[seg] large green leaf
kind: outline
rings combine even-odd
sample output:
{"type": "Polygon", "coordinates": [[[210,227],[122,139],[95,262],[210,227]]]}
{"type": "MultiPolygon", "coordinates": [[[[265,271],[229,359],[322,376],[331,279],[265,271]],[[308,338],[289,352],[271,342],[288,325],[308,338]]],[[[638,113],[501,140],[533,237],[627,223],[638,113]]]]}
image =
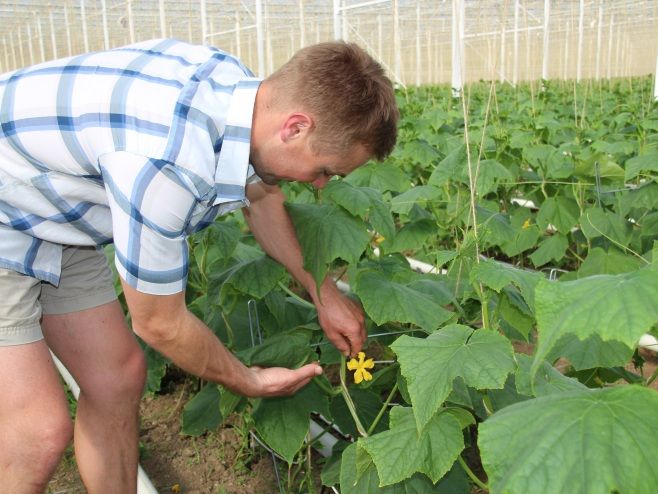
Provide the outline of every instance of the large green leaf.
{"type": "Polygon", "coordinates": [[[600,274],[617,274],[634,271],[641,267],[641,261],[636,257],[622,253],[614,249],[606,251],[598,247],[596,247],[590,250],[585,260],[578,270],[578,277],[580,278],[600,274]]]}
{"type": "Polygon", "coordinates": [[[252,415],[256,429],[261,438],[275,451],[289,462],[292,462],[296,454],[302,446],[310,426],[310,413],[316,411],[329,417],[328,402],[327,397],[313,381],[293,396],[262,399],[257,402],[252,415]]]}
{"type": "Polygon", "coordinates": [[[478,443],[492,494],[526,494],[530,493],[561,494],[603,494],[614,493],[653,494],[658,484],[658,471],[655,467],[655,459],[658,452],[658,393],[651,389],[631,386],[550,395],[509,406],[496,413],[480,426],[478,443]]]}
{"type": "Polygon", "coordinates": [[[515,377],[515,384],[518,392],[527,396],[545,396],[553,394],[560,394],[569,391],[574,391],[587,389],[586,386],[575,379],[568,377],[561,373],[548,362],[544,362],[535,376],[531,378],[532,357],[524,354],[516,354],[516,359],[518,364],[518,368],[515,377]]]}
{"type": "Polygon", "coordinates": [[[235,221],[225,221],[214,221],[198,238],[199,242],[194,247],[193,251],[197,266],[202,271],[206,271],[214,262],[231,257],[237,246],[240,238],[242,234],[239,227],[235,221]]]}
{"type": "Polygon", "coordinates": [[[356,186],[367,187],[371,187],[382,192],[390,191],[399,192],[403,192],[410,188],[410,182],[400,168],[391,163],[369,163],[351,172],[345,179],[345,181],[356,186]]]}
{"type": "Polygon", "coordinates": [[[565,282],[553,282],[541,280],[536,289],[535,296],[535,305],[539,336],[533,371],[535,371],[559,340],[566,334],[573,334],[582,340],[596,334],[604,341],[616,340],[634,349],[641,335],[650,329],[658,320],[658,278],[655,268],[649,266],[638,271],[617,275],[602,275],[565,282]]]}
{"type": "Polygon", "coordinates": [[[466,384],[478,389],[503,388],[507,375],[515,369],[512,346],[506,338],[495,332],[487,330],[475,330],[469,327],[455,324],[443,328],[424,339],[403,335],[390,346],[397,354],[402,374],[406,379],[419,431],[430,421],[451,392],[455,378],[461,377],[466,384]]]}
{"type": "Polygon", "coordinates": [[[427,294],[427,281],[414,281],[407,283],[396,282],[388,278],[381,272],[369,269],[358,272],[353,289],[360,298],[366,312],[374,322],[381,325],[387,322],[394,322],[412,323],[428,331],[434,330],[454,314],[444,308],[431,296],[427,294]]]}
{"type": "Polygon", "coordinates": [[[198,436],[209,430],[213,430],[219,425],[222,420],[222,415],[220,411],[220,393],[217,384],[213,383],[208,383],[191,400],[187,402],[183,410],[182,419],[182,432],[189,435],[198,436]]]}
{"type": "Polygon", "coordinates": [[[329,198],[352,214],[370,223],[374,229],[386,238],[391,237],[395,234],[395,228],[392,217],[390,205],[384,200],[381,192],[373,188],[367,187],[360,187],[352,185],[343,180],[337,180],[329,182],[323,191],[323,197],[329,198]]]}
{"type": "Polygon", "coordinates": [[[511,183],[515,177],[507,168],[497,161],[492,159],[480,160],[476,184],[478,195],[483,197],[491,192],[496,192],[499,183],[502,182],[511,183]]]}
{"type": "Polygon", "coordinates": [[[381,486],[391,485],[411,477],[417,472],[424,473],[435,483],[446,474],[464,448],[464,441],[459,420],[448,411],[444,410],[434,415],[420,433],[417,428],[411,408],[398,406],[390,411],[390,430],[360,440],[359,445],[368,452],[376,466],[381,486]]]}
{"type": "Polygon", "coordinates": [[[277,366],[281,367],[294,368],[298,367],[307,362],[312,352],[309,343],[309,337],[299,332],[290,332],[276,335],[266,339],[263,343],[259,344],[236,353],[237,356],[248,366],[256,365],[266,367],[277,366]]]}
{"type": "Polygon", "coordinates": [[[460,467],[454,466],[438,483],[434,484],[424,475],[418,473],[407,479],[392,485],[381,487],[376,468],[370,456],[354,443],[347,447],[342,454],[340,469],[340,494],[367,494],[371,493],[386,494],[467,494],[471,491],[466,475],[460,467]],[[366,457],[357,461],[357,455],[366,457]],[[360,472],[356,471],[358,462],[360,472]]]}
{"type": "Polygon", "coordinates": [[[404,193],[394,197],[391,201],[391,208],[393,212],[401,214],[408,214],[414,204],[437,200],[441,196],[441,192],[438,188],[431,185],[420,185],[412,188],[404,193]]]}
{"type": "Polygon", "coordinates": [[[337,206],[325,204],[291,204],[285,204],[294,224],[298,239],[301,245],[304,259],[304,268],[312,274],[318,286],[321,284],[327,272],[328,264],[339,258],[351,263],[356,262],[367,246],[369,239],[364,222],[352,216],[343,209],[337,206]]]}
{"type": "Polygon", "coordinates": [[[534,291],[537,284],[544,276],[539,273],[517,268],[513,266],[493,260],[483,260],[474,266],[471,271],[470,276],[472,282],[480,282],[499,293],[507,285],[515,285],[520,291],[526,303],[532,308],[534,305],[534,291]]]}
{"type": "Polygon", "coordinates": [[[286,274],[285,268],[268,256],[264,256],[258,259],[245,261],[236,266],[230,275],[227,277],[226,282],[243,293],[256,298],[261,298],[268,294],[286,274]]]}
{"type": "Polygon", "coordinates": [[[551,361],[558,357],[562,357],[566,358],[575,370],[591,369],[597,367],[610,367],[623,366],[630,362],[634,349],[618,341],[613,340],[603,341],[598,334],[594,333],[589,337],[582,341],[576,336],[572,334],[564,335],[556,344],[550,353],[548,360],[551,361]]]}
{"type": "Polygon", "coordinates": [[[624,246],[629,244],[631,236],[631,225],[626,220],[615,213],[598,208],[591,208],[584,211],[580,221],[583,234],[590,239],[596,238],[602,236],[624,246]]]}
{"type": "Polygon", "coordinates": [[[553,260],[555,261],[559,261],[563,258],[568,247],[568,241],[562,234],[554,234],[542,240],[539,246],[529,257],[535,267],[542,266],[553,260]]]}
{"type": "Polygon", "coordinates": [[[625,168],[625,180],[630,180],[642,174],[642,172],[648,171],[653,172],[658,172],[658,151],[653,151],[643,155],[634,157],[626,161],[625,168]]]}
{"type": "Polygon", "coordinates": [[[343,180],[331,180],[322,191],[322,198],[329,198],[352,214],[365,220],[371,205],[370,196],[365,192],[366,188],[352,185],[343,180]]]}
{"type": "Polygon", "coordinates": [[[577,223],[580,213],[577,202],[571,198],[559,197],[555,197],[547,198],[542,204],[537,215],[537,222],[542,228],[546,229],[549,225],[553,225],[558,231],[564,235],[568,234],[571,228],[577,223]]]}
{"type": "Polygon", "coordinates": [[[415,251],[420,249],[428,238],[436,232],[436,223],[432,220],[428,218],[423,218],[414,221],[403,226],[392,239],[386,239],[381,246],[389,253],[407,251],[415,251]]]}

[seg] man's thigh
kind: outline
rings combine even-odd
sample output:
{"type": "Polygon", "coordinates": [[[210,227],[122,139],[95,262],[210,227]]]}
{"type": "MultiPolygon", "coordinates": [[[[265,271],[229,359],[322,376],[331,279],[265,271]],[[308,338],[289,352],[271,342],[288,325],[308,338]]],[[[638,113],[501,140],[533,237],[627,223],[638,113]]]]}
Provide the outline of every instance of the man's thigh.
{"type": "Polygon", "coordinates": [[[0,382],[0,429],[5,425],[19,431],[27,432],[37,424],[43,423],[45,416],[57,416],[56,410],[62,413],[67,411],[67,403],[49,351],[43,339],[40,324],[41,309],[38,300],[40,289],[40,281],[13,271],[0,268],[0,359],[3,369],[3,378],[0,382]]]}
{"type": "Polygon", "coordinates": [[[72,374],[82,389],[91,390],[106,387],[112,388],[115,380],[132,366],[132,362],[136,360],[138,368],[143,358],[142,352],[134,336],[127,326],[123,312],[116,296],[112,275],[103,252],[92,248],[67,248],[63,250],[61,283],[57,288],[44,284],[41,295],[43,314],[42,327],[48,345],[72,374]]]}

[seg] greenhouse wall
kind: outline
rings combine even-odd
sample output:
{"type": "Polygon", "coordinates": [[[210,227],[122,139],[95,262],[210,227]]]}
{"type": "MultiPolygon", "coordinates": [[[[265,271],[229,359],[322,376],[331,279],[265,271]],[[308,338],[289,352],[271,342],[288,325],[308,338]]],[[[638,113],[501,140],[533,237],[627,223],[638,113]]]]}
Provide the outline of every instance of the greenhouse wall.
{"type": "Polygon", "coordinates": [[[0,71],[5,72],[48,60],[108,48],[157,37],[170,37],[217,46],[240,56],[258,75],[267,76],[301,47],[318,42],[339,38],[359,43],[381,60],[397,83],[405,86],[456,81],[498,80],[513,83],[524,80],[548,79],[590,79],[624,77],[654,73],[658,51],[658,2],[651,0],[574,0],[560,1],[538,0],[369,0],[259,0],[230,1],[218,0],[67,0],[56,2],[19,0],[0,4],[0,71]]]}

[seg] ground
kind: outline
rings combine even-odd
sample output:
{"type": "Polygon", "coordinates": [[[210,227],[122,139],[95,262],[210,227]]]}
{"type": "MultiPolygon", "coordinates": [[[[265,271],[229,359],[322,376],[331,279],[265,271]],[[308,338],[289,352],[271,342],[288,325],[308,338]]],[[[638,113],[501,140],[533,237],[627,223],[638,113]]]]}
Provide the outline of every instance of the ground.
{"type": "MultiPolygon", "coordinates": [[[[196,381],[187,377],[170,381],[159,394],[144,396],[141,407],[141,438],[142,450],[140,464],[160,494],[279,494],[272,460],[267,452],[251,441],[238,416],[234,416],[216,431],[199,437],[184,436],[181,432],[181,413],[184,405],[195,391],[196,381]]],[[[73,494],[86,492],[78,476],[73,453],[70,449],[62,460],[54,478],[49,485],[48,494],[73,494]]],[[[642,350],[642,357],[646,360],[643,373],[645,377],[651,376],[658,367],[657,354],[642,350]]],[[[516,351],[532,353],[531,345],[518,345],[516,351]]],[[[650,386],[658,390],[658,378],[650,386]]],[[[477,494],[483,491],[473,490],[477,494]]]]}

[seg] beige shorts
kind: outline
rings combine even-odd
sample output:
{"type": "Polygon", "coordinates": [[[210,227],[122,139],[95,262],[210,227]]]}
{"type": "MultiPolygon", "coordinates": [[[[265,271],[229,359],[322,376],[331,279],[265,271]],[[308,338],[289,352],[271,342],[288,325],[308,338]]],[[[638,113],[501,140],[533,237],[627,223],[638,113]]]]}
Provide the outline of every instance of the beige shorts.
{"type": "Polygon", "coordinates": [[[65,246],[62,253],[62,264],[60,282],[58,287],[14,271],[0,268],[0,346],[20,345],[37,341],[43,338],[40,322],[41,314],[62,314],[96,307],[117,299],[111,272],[103,250],[92,247],[65,246]]]}

